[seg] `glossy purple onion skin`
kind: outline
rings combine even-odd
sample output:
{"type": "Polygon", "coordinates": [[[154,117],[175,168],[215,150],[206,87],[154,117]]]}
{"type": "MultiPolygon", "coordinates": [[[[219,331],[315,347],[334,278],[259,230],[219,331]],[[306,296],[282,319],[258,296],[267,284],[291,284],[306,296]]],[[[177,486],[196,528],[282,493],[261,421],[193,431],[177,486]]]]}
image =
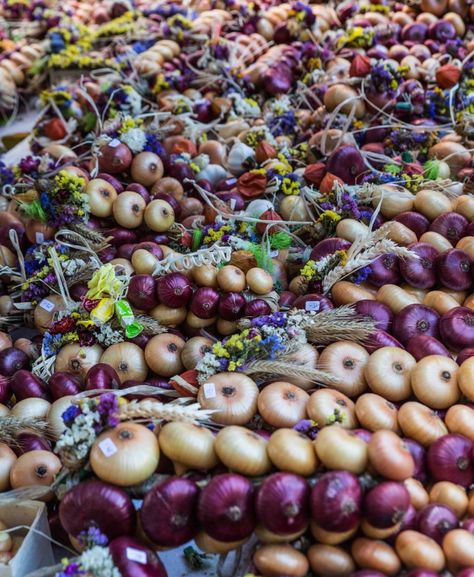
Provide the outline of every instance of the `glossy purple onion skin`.
{"type": "Polygon", "coordinates": [[[364,569],[355,572],[351,574],[351,577],[386,577],[388,576],[384,573],[369,569],[364,569]]]}
{"type": "Polygon", "coordinates": [[[268,476],[259,488],[256,498],[256,508],[257,518],[260,524],[269,531],[277,535],[289,535],[297,533],[306,527],[309,522],[309,509],[310,487],[305,479],[297,475],[290,473],[279,472],[268,476]]]}
{"type": "Polygon", "coordinates": [[[53,399],[56,400],[65,396],[78,394],[82,389],[80,380],[66,372],[57,372],[52,375],[48,384],[49,391],[53,399]]]}
{"type": "Polygon", "coordinates": [[[187,478],[173,477],[153,487],[145,496],[140,513],[141,524],[146,535],[155,544],[162,547],[177,547],[191,540],[198,530],[197,513],[197,506],[199,490],[196,484],[187,478]]]}
{"type": "Polygon", "coordinates": [[[425,216],[420,213],[412,211],[409,211],[398,214],[392,219],[404,225],[415,233],[419,239],[423,234],[429,230],[430,222],[425,216]]]}
{"type": "Polygon", "coordinates": [[[201,287],[196,290],[191,299],[190,309],[193,314],[199,318],[204,319],[209,319],[213,317],[217,314],[219,305],[220,296],[217,290],[211,287],[201,287]]]}
{"type": "Polygon", "coordinates": [[[403,438],[404,442],[410,453],[414,461],[415,465],[415,469],[413,477],[423,483],[425,483],[427,479],[426,468],[426,450],[421,444],[414,440],[409,438],[403,438]]]}
{"type": "Polygon", "coordinates": [[[114,368],[110,365],[103,363],[98,363],[90,368],[85,379],[85,390],[104,389],[118,389],[120,386],[120,379],[114,368]]]}
{"type": "Polygon", "coordinates": [[[413,569],[407,573],[405,577],[440,577],[438,573],[429,570],[423,569],[413,569]]]}
{"type": "Polygon", "coordinates": [[[17,401],[20,401],[29,398],[46,398],[47,396],[45,385],[43,384],[41,380],[29,371],[25,370],[20,370],[15,372],[11,380],[11,387],[17,401]]]}
{"type": "Polygon", "coordinates": [[[313,249],[310,256],[310,260],[314,260],[317,261],[339,250],[346,250],[352,246],[350,242],[344,239],[336,237],[320,240],[313,249]]]}
{"type": "Polygon", "coordinates": [[[451,508],[445,505],[434,503],[423,508],[418,514],[417,525],[420,532],[435,540],[439,544],[441,545],[445,535],[450,531],[458,527],[458,520],[455,514],[451,508]]]}
{"type": "Polygon", "coordinates": [[[225,294],[220,297],[219,302],[219,316],[225,320],[233,321],[241,317],[243,314],[245,307],[245,298],[239,293],[231,292],[225,294]]]}
{"type": "Polygon", "coordinates": [[[388,528],[393,526],[402,521],[407,511],[410,504],[410,496],[405,486],[401,483],[390,481],[385,481],[380,483],[366,493],[364,497],[363,508],[364,516],[371,525],[378,528],[388,528]]]}
{"type": "Polygon", "coordinates": [[[386,284],[400,284],[401,278],[399,263],[399,259],[393,254],[388,253],[381,256],[370,265],[371,271],[367,278],[369,283],[376,287],[380,287],[386,284]]]}
{"type": "Polygon", "coordinates": [[[279,305],[280,309],[287,309],[292,308],[293,305],[297,297],[293,292],[289,291],[283,291],[280,295],[279,301],[279,305]]]}
{"type": "Polygon", "coordinates": [[[427,462],[429,471],[434,481],[449,481],[467,487],[474,482],[473,444],[469,439],[458,434],[448,434],[437,439],[428,449],[427,462]]]}
{"type": "Polygon", "coordinates": [[[156,294],[156,281],[151,275],[145,274],[142,274],[131,277],[127,294],[127,299],[132,306],[140,310],[149,310],[158,304],[158,300],[156,294]]]}
{"type": "Polygon", "coordinates": [[[31,433],[24,432],[19,434],[16,438],[17,444],[13,449],[18,456],[31,451],[38,450],[53,451],[50,443],[47,439],[31,433]]]}
{"type": "Polygon", "coordinates": [[[188,278],[181,273],[173,272],[161,277],[157,285],[157,292],[160,302],[166,306],[176,308],[183,307],[187,305],[193,293],[191,284],[188,278]]]}
{"type": "Polygon", "coordinates": [[[136,538],[129,536],[115,538],[108,546],[109,550],[115,566],[120,572],[121,577],[168,577],[167,571],[156,553],[149,548],[145,546],[136,538]],[[133,552],[138,552],[142,554],[139,560],[133,560],[133,552]],[[147,562],[143,563],[143,555],[145,556],[147,562]]]}
{"type": "Polygon", "coordinates": [[[12,377],[15,373],[17,371],[24,369],[28,369],[30,365],[30,360],[24,352],[14,347],[9,347],[0,351],[0,375],[7,377],[12,377]]]}
{"type": "Polygon", "coordinates": [[[440,355],[448,357],[451,356],[447,348],[437,339],[428,335],[416,335],[409,340],[406,349],[414,358],[418,361],[427,356],[434,355],[440,355]]]}
{"type": "Polygon", "coordinates": [[[460,527],[472,533],[474,533],[474,518],[467,518],[469,519],[464,519],[461,523],[460,527]]]}
{"type": "Polygon", "coordinates": [[[406,346],[412,337],[419,335],[425,335],[437,338],[439,335],[438,323],[440,318],[438,313],[433,309],[424,305],[418,304],[413,304],[407,306],[394,316],[392,324],[392,332],[393,336],[406,346]]]}
{"type": "Polygon", "coordinates": [[[458,355],[456,359],[457,365],[461,366],[463,362],[469,358],[474,357],[474,347],[469,347],[461,350],[458,355]]]}
{"type": "Polygon", "coordinates": [[[135,510],[131,499],[125,491],[112,485],[96,480],[87,480],[68,490],[61,501],[59,512],[62,525],[69,534],[77,537],[80,532],[94,525],[110,539],[124,535],[134,534],[136,520],[135,510]]]}
{"type": "Polygon", "coordinates": [[[474,577],[474,568],[465,568],[467,569],[463,569],[461,572],[457,573],[457,577],[474,577]]]}
{"type": "Polygon", "coordinates": [[[344,532],[352,529],[357,526],[361,518],[362,496],[362,490],[359,481],[356,476],[347,471],[335,471],[323,474],[312,490],[310,501],[311,516],[315,523],[327,531],[344,532]]]}
{"type": "Polygon", "coordinates": [[[436,265],[438,281],[445,287],[454,290],[466,290],[470,288],[472,283],[472,261],[468,254],[459,249],[451,249],[437,256],[436,265]]]}
{"type": "Polygon", "coordinates": [[[389,346],[396,347],[403,349],[405,348],[397,339],[385,331],[381,330],[378,330],[370,336],[367,341],[363,343],[364,348],[370,353],[383,347],[389,346]]]}
{"type": "Polygon", "coordinates": [[[436,283],[436,274],[435,261],[439,253],[433,246],[427,243],[413,243],[406,247],[415,253],[420,257],[418,259],[410,258],[400,260],[400,272],[406,282],[415,288],[426,289],[433,287],[436,283]]]}
{"type": "Polygon", "coordinates": [[[455,212],[450,212],[439,215],[431,224],[430,230],[439,234],[446,238],[455,246],[460,239],[465,236],[465,232],[469,223],[465,217],[455,212]]]}
{"type": "Polygon", "coordinates": [[[271,313],[271,308],[269,304],[265,300],[261,299],[255,299],[246,303],[244,311],[244,316],[249,316],[247,317],[253,318],[264,315],[267,315],[271,313]]]}
{"type": "Polygon", "coordinates": [[[363,159],[359,151],[356,147],[349,145],[344,145],[335,149],[328,158],[326,167],[328,172],[342,179],[347,184],[351,185],[356,184],[358,179],[367,169],[363,159]]]}
{"type": "Polygon", "coordinates": [[[467,307],[456,307],[444,314],[439,321],[439,325],[441,340],[450,348],[456,351],[471,347],[474,342],[474,310],[467,307]]]}
{"type": "Polygon", "coordinates": [[[383,303],[376,301],[366,299],[355,302],[354,307],[356,311],[359,315],[371,318],[376,324],[377,329],[385,331],[389,331],[393,318],[393,314],[389,307],[383,303]]]}

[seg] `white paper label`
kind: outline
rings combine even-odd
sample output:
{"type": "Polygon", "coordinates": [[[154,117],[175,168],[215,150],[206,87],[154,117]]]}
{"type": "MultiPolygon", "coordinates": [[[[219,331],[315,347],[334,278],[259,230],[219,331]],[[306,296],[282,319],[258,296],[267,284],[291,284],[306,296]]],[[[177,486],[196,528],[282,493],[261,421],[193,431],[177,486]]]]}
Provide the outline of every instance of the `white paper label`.
{"type": "Polygon", "coordinates": [[[132,548],[128,547],[126,549],[126,556],[128,560],[138,562],[136,563],[145,564],[147,563],[147,557],[146,552],[132,548]]]}
{"type": "Polygon", "coordinates": [[[54,309],[55,305],[50,301],[46,299],[43,299],[39,304],[39,306],[48,312],[50,312],[54,309]]]}
{"type": "Polygon", "coordinates": [[[216,391],[214,383],[210,382],[206,383],[205,382],[203,386],[204,396],[208,399],[217,397],[216,396],[216,391]]]}
{"type": "Polygon", "coordinates": [[[118,451],[117,447],[114,443],[110,438],[105,439],[99,443],[99,447],[104,455],[107,458],[113,455],[118,451]]]}
{"type": "Polygon", "coordinates": [[[231,198],[230,201],[230,206],[231,210],[234,210],[236,205],[236,200],[235,198],[231,198]]]}
{"type": "Polygon", "coordinates": [[[305,304],[305,310],[308,311],[319,311],[320,307],[320,302],[318,301],[307,301],[305,304]]]}
{"type": "Polygon", "coordinates": [[[115,148],[121,145],[121,141],[118,139],[113,139],[108,143],[109,147],[115,148]]]}
{"type": "Polygon", "coordinates": [[[43,243],[44,241],[44,234],[41,232],[36,232],[35,235],[36,243],[39,244],[43,243]]]}
{"type": "Polygon", "coordinates": [[[275,258],[278,257],[279,253],[279,250],[274,250],[269,253],[271,258],[275,258]]]}

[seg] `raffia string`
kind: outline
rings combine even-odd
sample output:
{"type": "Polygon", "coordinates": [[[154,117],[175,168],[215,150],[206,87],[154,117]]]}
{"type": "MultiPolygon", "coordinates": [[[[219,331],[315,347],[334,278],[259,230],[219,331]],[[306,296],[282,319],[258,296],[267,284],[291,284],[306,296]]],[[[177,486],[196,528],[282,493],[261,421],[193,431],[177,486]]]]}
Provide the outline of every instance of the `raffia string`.
{"type": "Polygon", "coordinates": [[[14,229],[9,229],[9,238],[12,245],[16,253],[19,266],[21,274],[22,282],[26,282],[27,278],[23,253],[20,246],[17,231],[14,229]]]}
{"type": "Polygon", "coordinates": [[[54,248],[50,248],[49,251],[52,261],[53,267],[57,281],[58,287],[65,306],[67,309],[72,302],[69,292],[67,284],[57,252],[54,248]]]}
{"type": "Polygon", "coordinates": [[[190,269],[196,266],[209,265],[216,265],[230,261],[232,254],[232,248],[216,244],[208,249],[202,249],[193,253],[185,254],[170,254],[164,259],[158,262],[153,272],[153,276],[159,276],[172,271],[179,272],[190,269]]]}

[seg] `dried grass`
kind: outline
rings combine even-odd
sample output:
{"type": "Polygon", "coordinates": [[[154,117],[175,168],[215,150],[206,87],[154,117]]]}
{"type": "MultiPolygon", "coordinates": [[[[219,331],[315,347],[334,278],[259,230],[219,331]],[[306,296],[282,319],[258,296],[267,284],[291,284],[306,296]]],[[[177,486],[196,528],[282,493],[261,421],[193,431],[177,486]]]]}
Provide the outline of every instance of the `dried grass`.
{"type": "Polygon", "coordinates": [[[319,385],[337,387],[340,383],[339,379],[325,372],[318,369],[309,368],[289,361],[282,360],[264,361],[258,360],[250,363],[244,372],[248,375],[277,375],[281,376],[301,378],[309,380],[319,385]]]}
{"type": "Polygon", "coordinates": [[[208,422],[216,411],[212,410],[203,410],[199,404],[192,399],[185,398],[166,404],[151,399],[147,399],[140,401],[133,401],[120,407],[119,416],[121,420],[142,420],[146,421],[150,420],[155,421],[181,421],[196,424],[208,422]]]}

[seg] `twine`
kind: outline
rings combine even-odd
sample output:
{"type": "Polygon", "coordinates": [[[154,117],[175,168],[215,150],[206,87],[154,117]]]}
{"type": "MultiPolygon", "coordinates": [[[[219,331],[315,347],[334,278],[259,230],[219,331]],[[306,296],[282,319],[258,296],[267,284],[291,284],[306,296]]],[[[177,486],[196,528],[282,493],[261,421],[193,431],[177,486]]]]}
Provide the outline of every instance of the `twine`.
{"type": "Polygon", "coordinates": [[[26,283],[27,277],[25,267],[24,256],[20,246],[17,231],[14,229],[9,229],[9,238],[12,245],[16,253],[21,275],[22,281],[26,283]]]}
{"type": "Polygon", "coordinates": [[[232,248],[218,245],[215,245],[208,249],[202,249],[192,253],[180,255],[181,254],[170,254],[164,259],[157,263],[153,272],[153,276],[159,276],[172,271],[176,272],[180,272],[191,269],[198,266],[209,265],[218,265],[224,262],[230,261],[232,254],[232,248]]]}

